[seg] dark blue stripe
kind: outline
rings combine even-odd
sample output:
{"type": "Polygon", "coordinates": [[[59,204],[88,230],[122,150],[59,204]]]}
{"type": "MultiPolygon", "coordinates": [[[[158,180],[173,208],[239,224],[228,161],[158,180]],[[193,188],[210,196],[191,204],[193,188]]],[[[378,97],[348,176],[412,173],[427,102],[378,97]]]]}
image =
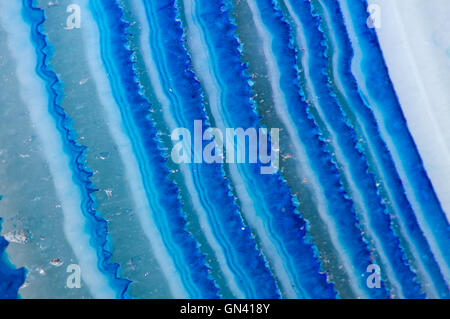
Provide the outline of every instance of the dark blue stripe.
{"type": "Polygon", "coordinates": [[[333,34],[337,42],[338,57],[337,70],[341,79],[350,106],[364,127],[368,139],[373,146],[372,151],[374,152],[376,160],[384,174],[384,182],[392,195],[391,199],[398,208],[394,211],[403,221],[408,239],[412,241],[414,245],[411,249],[418,251],[418,256],[432,279],[434,285],[442,298],[449,295],[448,288],[445,282],[428,244],[419,226],[413,210],[405,194],[404,187],[396,169],[391,155],[384,141],[380,135],[378,126],[372,110],[365,104],[360,95],[357,83],[351,71],[351,65],[354,54],[339,5],[336,0],[332,0],[323,3],[324,7],[328,12],[333,34]]]}
{"type": "MultiPolygon", "coordinates": [[[[260,174],[260,164],[240,164],[245,173],[247,182],[247,188],[252,195],[253,199],[261,209],[257,211],[266,221],[266,225],[277,238],[274,243],[280,253],[284,251],[283,262],[287,267],[289,273],[294,276],[296,284],[294,288],[302,295],[312,298],[333,298],[337,296],[332,284],[328,283],[315,253],[315,248],[307,235],[307,225],[293,204],[293,198],[283,178],[279,174],[267,175],[260,174]]],[[[252,98],[246,66],[241,60],[241,48],[235,34],[236,26],[231,23],[229,9],[222,1],[198,0],[196,6],[196,13],[206,38],[215,74],[221,85],[221,103],[223,107],[223,112],[227,113],[226,123],[232,127],[251,128],[259,129],[259,117],[256,113],[252,98]]]]}
{"type": "MultiPolygon", "coordinates": [[[[197,190],[201,196],[212,229],[226,252],[227,263],[237,278],[238,284],[247,298],[279,298],[279,291],[262,254],[258,251],[249,228],[245,227],[238,208],[235,203],[235,198],[232,196],[228,180],[224,178],[223,168],[221,164],[207,164],[190,164],[189,168],[193,174],[194,180],[199,184],[197,190]]],[[[179,126],[189,129],[193,137],[193,126],[194,120],[202,120],[204,130],[210,127],[203,105],[201,87],[193,72],[190,58],[183,44],[183,32],[173,0],[161,0],[157,1],[144,1],[147,11],[147,16],[150,22],[150,27],[154,28],[153,32],[157,32],[160,43],[151,43],[155,53],[155,62],[159,67],[160,76],[164,79],[163,87],[171,100],[171,109],[177,116],[179,126]],[[166,91],[171,88],[170,93],[166,91]]],[[[203,146],[210,142],[204,141],[203,146]]]]}
{"type": "Polygon", "coordinates": [[[329,84],[330,80],[327,74],[328,64],[327,49],[324,36],[320,29],[320,18],[312,14],[312,8],[309,0],[292,0],[293,8],[300,20],[304,29],[304,35],[308,48],[308,63],[311,70],[309,74],[314,87],[319,105],[322,109],[328,125],[336,132],[336,139],[341,151],[348,162],[347,164],[352,179],[362,196],[367,212],[371,236],[378,237],[381,244],[379,254],[385,254],[388,262],[392,268],[402,290],[403,295],[408,298],[423,298],[424,294],[416,281],[416,275],[411,269],[402,249],[398,238],[392,228],[392,221],[384,203],[378,191],[375,178],[370,172],[365,155],[358,150],[356,134],[350,125],[329,84]]]}
{"type": "Polygon", "coordinates": [[[157,136],[157,131],[149,116],[151,106],[140,93],[140,87],[135,80],[136,76],[133,63],[131,58],[132,52],[127,48],[128,44],[127,35],[128,24],[122,20],[122,11],[117,1],[113,0],[103,1],[90,1],[93,14],[100,28],[102,59],[109,76],[113,94],[120,111],[128,133],[136,138],[132,140],[134,151],[137,155],[140,168],[146,188],[150,186],[157,189],[157,201],[165,210],[156,212],[152,215],[180,275],[187,291],[192,298],[218,298],[218,289],[209,274],[209,269],[205,262],[205,257],[201,254],[198,244],[191,234],[186,229],[186,222],[179,198],[179,192],[177,186],[170,180],[166,160],[162,155],[160,143],[157,136]]]}
{"type": "Polygon", "coordinates": [[[89,227],[88,231],[91,237],[92,246],[96,249],[99,262],[98,267],[107,277],[110,284],[117,293],[117,297],[124,297],[130,281],[118,277],[119,268],[119,264],[108,262],[112,255],[107,249],[107,222],[99,216],[99,212],[95,211],[95,198],[93,194],[96,190],[90,179],[93,173],[85,166],[85,159],[86,147],[79,144],[76,140],[77,135],[72,125],[72,121],[66,114],[64,110],[60,105],[63,97],[62,83],[49,65],[53,49],[42,30],[45,19],[44,11],[36,7],[33,0],[23,0],[23,8],[22,13],[25,20],[30,24],[32,28],[31,40],[35,46],[38,60],[36,72],[45,83],[49,99],[49,112],[55,121],[58,129],[63,138],[64,150],[70,158],[70,167],[73,173],[74,182],[77,184],[83,199],[81,209],[89,227]]]}

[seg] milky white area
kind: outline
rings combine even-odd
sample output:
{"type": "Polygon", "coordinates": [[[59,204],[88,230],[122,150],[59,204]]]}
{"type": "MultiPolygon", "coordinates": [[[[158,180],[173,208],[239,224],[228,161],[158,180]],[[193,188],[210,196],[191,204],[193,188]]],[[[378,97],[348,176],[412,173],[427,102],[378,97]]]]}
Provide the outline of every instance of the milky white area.
{"type": "MultiPolygon", "coordinates": [[[[387,131],[384,122],[379,120],[383,117],[378,109],[374,108],[374,114],[378,121],[381,135],[385,141],[391,153],[401,179],[405,188],[405,192],[415,212],[417,220],[430,246],[432,252],[441,268],[446,281],[450,283],[450,273],[449,268],[435,238],[430,226],[426,221],[425,215],[416,197],[414,187],[409,180],[401,160],[401,154],[396,147],[396,145],[387,131]]],[[[355,54],[352,63],[352,73],[356,76],[360,90],[365,96],[370,104],[377,104],[368,93],[367,84],[365,78],[371,76],[363,73],[360,64],[362,57],[362,53],[361,49],[358,45],[358,40],[354,29],[350,12],[350,5],[349,1],[339,0],[340,6],[353,48],[355,54]]],[[[396,27],[387,27],[389,22],[394,23],[397,17],[389,19],[383,18],[376,23],[381,25],[380,29],[387,28],[393,33],[396,27]]],[[[397,43],[390,45],[391,50],[388,55],[386,49],[384,53],[385,57],[398,55],[395,48],[397,43]]],[[[402,90],[402,94],[397,93],[405,98],[413,90],[418,90],[417,86],[410,86],[408,90],[402,90]]],[[[383,16],[382,12],[389,12],[386,7],[383,11],[382,6],[374,7],[378,14],[378,18],[383,16]]],[[[398,65],[402,59],[407,59],[401,55],[396,59],[395,64],[389,64],[392,71],[392,65],[398,65]]],[[[403,80],[408,81],[404,75],[400,80],[398,75],[393,83],[401,83],[403,80]]],[[[441,149],[439,148],[435,151],[434,155],[442,158],[441,149]]],[[[426,126],[421,123],[422,127],[433,128],[434,123],[427,123],[426,126]]],[[[415,128],[419,128],[420,125],[412,125],[410,122],[409,126],[412,132],[415,128]]],[[[403,111],[412,109],[402,105],[403,111]]],[[[425,136],[419,135],[418,140],[425,136]]],[[[417,106],[425,109],[427,106],[417,106]]],[[[436,143],[436,141],[426,141],[432,143],[436,143]]],[[[402,38],[398,37],[395,39],[399,40],[402,38]]],[[[407,51],[401,53],[406,55],[407,51]]],[[[413,133],[414,138],[418,136],[413,133]]],[[[389,35],[385,35],[385,40],[389,35]]],[[[424,167],[428,168],[427,163],[424,167]]],[[[407,72],[407,69],[402,71],[407,72]]],[[[402,103],[402,98],[399,102],[402,103]]],[[[428,130],[424,129],[425,133],[428,130]]]]}
{"type": "MultiPolygon", "coordinates": [[[[413,248],[414,244],[409,236],[405,233],[405,222],[401,218],[397,220],[401,226],[399,230],[407,242],[416,261],[416,271],[421,274],[424,278],[425,283],[433,281],[426,270],[424,265],[419,257],[417,250],[413,248]]],[[[334,83],[345,96],[345,90],[343,86],[342,80],[339,75],[338,70],[334,67],[334,83]]],[[[432,287],[426,287],[426,293],[433,298],[437,298],[438,294],[432,287]]],[[[374,164],[379,172],[381,179],[386,179],[385,174],[377,162],[375,160],[374,164]]],[[[335,37],[334,33],[330,33],[330,40],[334,48],[339,46],[335,37]]],[[[323,16],[325,21],[329,24],[331,18],[328,11],[324,10],[323,16]]],[[[336,65],[339,60],[339,55],[340,53],[338,49],[333,56],[333,64],[336,65]]],[[[372,144],[368,138],[368,144],[371,149],[378,147],[372,144]]],[[[391,193],[392,189],[386,189],[390,197],[391,196],[395,196],[391,193]]],[[[397,209],[403,209],[395,205],[396,201],[393,202],[397,209]]],[[[369,153],[373,153],[373,149],[372,151],[369,153]]]]}
{"type": "Polygon", "coordinates": [[[22,19],[21,10],[21,1],[0,1],[0,24],[7,34],[7,41],[10,52],[16,63],[16,74],[20,87],[20,96],[28,108],[30,119],[41,142],[45,158],[48,163],[58,197],[61,202],[64,216],[64,230],[67,240],[71,246],[81,269],[82,278],[89,288],[92,295],[97,298],[115,298],[116,294],[109,284],[107,279],[97,267],[99,263],[96,250],[90,243],[90,235],[85,231],[89,229],[81,208],[83,206],[81,193],[78,187],[74,182],[72,172],[70,168],[70,157],[64,152],[62,136],[58,130],[54,120],[48,111],[49,100],[44,82],[36,73],[37,58],[34,45],[31,41],[31,27],[22,19]]]}
{"type": "Polygon", "coordinates": [[[401,104],[403,112],[407,120],[408,127],[413,136],[422,158],[429,177],[437,194],[448,219],[450,220],[450,19],[450,0],[369,0],[370,5],[379,4],[380,27],[377,32],[390,75],[401,104]]]}

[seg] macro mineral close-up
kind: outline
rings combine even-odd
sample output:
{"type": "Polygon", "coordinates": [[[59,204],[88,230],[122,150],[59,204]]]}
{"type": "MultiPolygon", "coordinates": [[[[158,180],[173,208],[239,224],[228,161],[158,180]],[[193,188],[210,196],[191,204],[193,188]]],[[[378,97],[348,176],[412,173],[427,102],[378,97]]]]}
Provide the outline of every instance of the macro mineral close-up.
{"type": "MultiPolygon", "coordinates": [[[[0,0],[0,299],[450,299],[450,0],[0,0]]],[[[198,314],[197,304],[186,305],[179,312],[198,314]]],[[[268,305],[251,305],[253,313],[268,312],[268,305]]],[[[235,311],[231,303],[224,310],[235,311]]]]}

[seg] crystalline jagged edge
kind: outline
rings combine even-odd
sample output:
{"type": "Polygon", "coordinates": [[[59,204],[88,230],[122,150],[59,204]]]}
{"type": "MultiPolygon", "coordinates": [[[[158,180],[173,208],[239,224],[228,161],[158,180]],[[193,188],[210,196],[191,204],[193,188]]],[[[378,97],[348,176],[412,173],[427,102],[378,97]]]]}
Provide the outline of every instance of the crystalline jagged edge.
{"type": "Polygon", "coordinates": [[[24,0],[23,13],[24,16],[32,26],[32,40],[35,46],[38,59],[38,65],[37,70],[38,74],[45,82],[49,97],[49,111],[55,119],[58,129],[63,137],[65,143],[64,147],[69,156],[74,179],[83,197],[83,205],[82,209],[90,227],[89,232],[100,262],[98,266],[108,277],[110,283],[114,288],[120,298],[124,298],[130,281],[119,277],[120,264],[108,262],[112,255],[106,248],[108,246],[107,235],[107,221],[101,218],[95,208],[95,200],[94,193],[97,191],[89,178],[94,174],[85,166],[85,154],[87,149],[76,141],[76,133],[72,126],[72,120],[69,118],[60,104],[64,94],[62,90],[62,84],[60,80],[49,64],[53,49],[46,36],[42,30],[42,26],[45,21],[45,16],[44,11],[36,6],[33,0],[24,0]]]}

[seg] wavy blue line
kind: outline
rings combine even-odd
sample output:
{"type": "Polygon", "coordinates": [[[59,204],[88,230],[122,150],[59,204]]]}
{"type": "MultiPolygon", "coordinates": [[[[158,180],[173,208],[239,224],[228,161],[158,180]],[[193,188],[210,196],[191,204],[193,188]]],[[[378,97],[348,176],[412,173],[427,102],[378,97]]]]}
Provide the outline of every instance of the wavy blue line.
{"type": "Polygon", "coordinates": [[[157,201],[164,210],[155,213],[154,218],[163,236],[164,243],[168,246],[177,269],[183,279],[183,283],[190,296],[194,298],[218,298],[218,289],[209,274],[209,269],[195,239],[186,230],[186,221],[182,210],[177,187],[169,178],[169,172],[160,148],[156,130],[149,116],[151,106],[140,93],[140,87],[136,81],[134,65],[131,59],[132,53],[128,48],[127,31],[129,24],[122,19],[123,13],[117,1],[113,0],[106,1],[90,1],[91,10],[100,28],[102,60],[110,76],[114,97],[119,107],[128,132],[137,138],[132,141],[135,152],[139,153],[138,160],[145,181],[146,191],[151,187],[158,195],[157,201]]]}
{"type": "Polygon", "coordinates": [[[257,2],[264,25],[273,34],[272,41],[272,49],[276,58],[280,75],[280,87],[283,92],[290,115],[296,126],[297,131],[311,164],[310,164],[320,183],[327,200],[328,210],[338,228],[338,238],[347,251],[341,253],[347,253],[354,267],[353,273],[349,273],[359,285],[360,289],[370,296],[376,298],[387,298],[389,294],[382,281],[382,289],[368,289],[365,276],[368,265],[372,264],[371,257],[367,245],[362,237],[361,231],[352,202],[346,195],[342,185],[336,165],[332,162],[331,155],[326,151],[324,143],[320,137],[319,129],[309,112],[308,107],[304,100],[298,77],[296,51],[292,44],[293,40],[291,36],[289,24],[283,18],[281,12],[273,0],[261,0],[257,2]]]}
{"type": "MultiPolygon", "coordinates": [[[[315,248],[307,234],[307,226],[293,203],[293,198],[283,178],[279,174],[267,175],[260,174],[261,164],[239,164],[245,176],[247,190],[254,195],[253,201],[258,213],[264,220],[287,269],[294,278],[295,290],[302,296],[312,298],[336,298],[336,293],[333,286],[327,282],[320,265],[315,248]]],[[[254,128],[259,129],[259,118],[256,113],[249,84],[250,79],[246,72],[247,68],[241,61],[241,54],[242,50],[235,34],[236,26],[230,21],[229,7],[221,1],[198,0],[196,6],[196,13],[207,42],[214,70],[214,74],[221,86],[221,102],[226,124],[231,127],[254,128]]]]}
{"type": "MultiPolygon", "coordinates": [[[[226,252],[227,263],[237,278],[236,280],[247,298],[279,298],[279,291],[264,258],[257,249],[250,230],[244,224],[228,183],[224,176],[222,164],[204,164],[190,164],[189,168],[195,179],[197,191],[201,194],[203,206],[208,213],[208,219],[215,235],[226,252]]],[[[189,56],[183,44],[183,30],[180,24],[176,7],[173,0],[162,0],[157,2],[151,1],[144,1],[150,25],[158,35],[159,43],[152,43],[155,53],[160,75],[163,80],[165,90],[171,88],[171,94],[166,94],[171,99],[171,106],[178,119],[177,126],[188,128],[193,134],[193,126],[194,120],[202,120],[204,130],[209,128],[208,120],[204,109],[200,84],[191,70],[192,66],[189,56]]],[[[204,147],[209,141],[203,141],[204,147]]]]}
{"type": "Polygon", "coordinates": [[[98,266],[103,273],[108,277],[108,281],[117,293],[120,298],[126,297],[124,296],[130,281],[126,279],[119,278],[119,265],[116,263],[110,263],[111,254],[106,248],[108,244],[107,239],[107,222],[101,218],[95,208],[95,198],[93,193],[97,191],[89,178],[94,174],[85,166],[85,159],[86,147],[79,144],[76,140],[76,133],[72,125],[72,121],[66,114],[64,110],[60,105],[64,94],[62,89],[63,85],[58,77],[49,65],[52,55],[53,49],[43,31],[43,24],[45,21],[45,16],[44,11],[39,8],[34,4],[35,0],[23,0],[23,9],[22,13],[24,18],[32,27],[31,39],[35,45],[38,62],[36,72],[45,82],[47,91],[49,98],[49,111],[56,123],[58,130],[64,138],[64,148],[70,159],[70,165],[73,172],[74,180],[78,187],[82,195],[83,201],[82,211],[88,222],[91,239],[93,245],[97,251],[97,255],[99,262],[98,266]]]}
{"type": "Polygon", "coordinates": [[[359,93],[357,82],[351,71],[351,65],[354,54],[347,31],[345,26],[340,8],[336,0],[323,2],[323,6],[328,12],[333,34],[339,46],[339,51],[337,67],[350,106],[364,127],[369,142],[373,145],[372,150],[375,155],[377,163],[381,166],[381,170],[385,173],[383,175],[391,200],[396,204],[397,208],[395,211],[403,222],[403,226],[408,236],[408,241],[412,241],[414,249],[418,251],[417,256],[431,275],[432,280],[438,291],[441,297],[449,297],[448,288],[443,278],[438,265],[434,259],[429,246],[419,226],[413,210],[405,194],[404,187],[396,169],[391,155],[385,143],[380,135],[379,129],[374,115],[372,111],[364,102],[359,93]]]}
{"type": "MultiPolygon", "coordinates": [[[[19,298],[18,289],[24,284],[27,271],[23,268],[15,269],[10,263],[6,255],[5,251],[9,243],[7,242],[5,238],[0,236],[0,299],[15,299],[19,298]]],[[[2,218],[0,218],[0,232],[1,228],[2,218]]]]}
{"type": "Polygon", "coordinates": [[[358,148],[355,130],[350,125],[347,117],[338,102],[329,84],[330,80],[327,72],[328,66],[327,47],[324,35],[320,30],[320,18],[313,13],[311,4],[309,0],[291,0],[293,9],[300,20],[304,30],[304,35],[308,49],[308,63],[311,70],[309,74],[318,102],[327,123],[336,134],[336,141],[345,158],[349,162],[347,166],[352,179],[362,196],[370,228],[369,236],[378,237],[380,244],[376,244],[380,254],[384,252],[387,264],[393,269],[394,275],[400,284],[403,295],[408,298],[423,298],[424,295],[416,281],[416,274],[412,271],[401,247],[399,239],[393,231],[391,218],[377,188],[374,175],[370,173],[366,157],[358,148]]]}
{"type": "MultiPolygon", "coordinates": [[[[389,77],[387,68],[378,40],[376,32],[373,28],[368,28],[366,22],[368,18],[367,1],[358,1],[348,6],[353,26],[362,52],[361,68],[365,74],[370,74],[370,82],[367,86],[367,92],[374,101],[383,118],[384,125],[398,152],[400,162],[411,185],[416,199],[419,204],[426,223],[443,257],[447,270],[450,266],[450,250],[448,244],[450,240],[450,225],[441,206],[428,177],[418,150],[410,133],[397,96],[389,77]]],[[[368,78],[363,79],[368,82],[368,78]]]]}

